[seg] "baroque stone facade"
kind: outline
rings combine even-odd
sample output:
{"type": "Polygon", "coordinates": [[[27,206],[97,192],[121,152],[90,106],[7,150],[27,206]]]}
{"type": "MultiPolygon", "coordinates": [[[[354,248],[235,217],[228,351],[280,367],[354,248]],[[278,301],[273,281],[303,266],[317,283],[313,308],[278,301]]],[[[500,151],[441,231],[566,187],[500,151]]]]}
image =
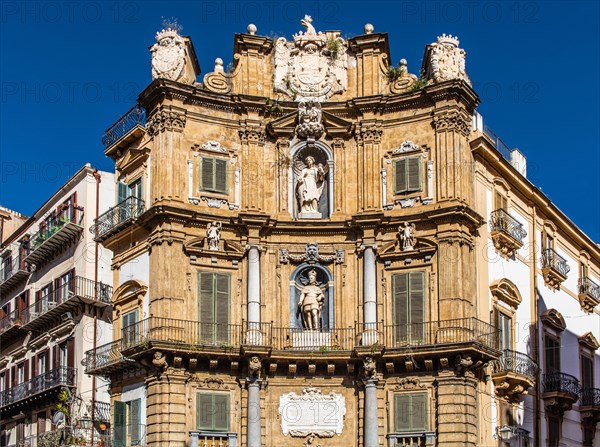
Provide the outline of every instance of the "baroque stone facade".
{"type": "MultiPolygon", "coordinates": [[[[345,40],[336,32],[319,32],[308,15],[301,21],[305,29],[290,40],[259,36],[254,25],[235,37],[233,70],[225,74],[220,59],[202,81],[190,40],[170,30],[159,35],[153,51],[153,81],[138,97],[148,121],[129,127],[105,149],[114,160],[123,195],[110,215],[98,217],[96,240],[114,252],[113,342],[89,353],[88,372],[110,378],[113,413],[140,400],[147,444],[153,446],[243,445],[257,446],[421,445],[446,447],[498,445],[500,423],[512,427],[526,388],[536,385],[538,357],[531,351],[535,381],[504,374],[498,363],[510,345],[502,345],[498,321],[491,316],[493,300],[500,296],[523,309],[505,281],[491,287],[488,281],[487,228],[490,210],[486,200],[496,176],[513,186],[514,201],[531,197],[527,182],[499,155],[488,136],[472,124],[479,100],[465,71],[465,54],[455,37],[444,35],[426,49],[423,69],[426,83],[405,72],[390,77],[388,36],[366,25],[364,34],[345,40]],[[487,413],[491,405],[504,411],[493,423],[487,413]]],[[[587,252],[590,277],[599,278],[600,250],[554,208],[546,218],[555,221],[554,233],[577,243],[568,250],[587,252]]],[[[535,228],[547,203],[537,195],[527,203],[527,224],[535,228]]],[[[540,438],[543,429],[528,422],[520,428],[540,438]]],[[[541,395],[533,389],[535,411],[542,407],[541,395]]],[[[530,263],[531,277],[537,277],[537,263],[530,263]]],[[[508,231],[508,220],[494,231],[508,231]]],[[[538,328],[534,310],[528,321],[538,328]]]]}

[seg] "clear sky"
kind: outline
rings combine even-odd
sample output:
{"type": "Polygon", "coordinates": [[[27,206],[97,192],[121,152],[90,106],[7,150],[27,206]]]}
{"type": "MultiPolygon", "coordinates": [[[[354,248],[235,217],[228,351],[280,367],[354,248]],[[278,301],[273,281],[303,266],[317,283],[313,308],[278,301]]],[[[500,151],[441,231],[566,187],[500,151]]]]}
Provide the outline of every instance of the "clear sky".
{"type": "Polygon", "coordinates": [[[176,18],[193,41],[203,73],[212,72],[215,57],[221,57],[227,65],[232,59],[234,33],[245,32],[248,23],[256,24],[260,35],[288,37],[302,29],[299,19],[310,13],[316,30],[340,30],[344,38],[361,34],[365,23],[373,23],[376,32],[388,32],[393,64],[406,57],[410,73],[419,73],[425,46],[443,33],[457,35],[467,54],[467,71],[482,102],[479,109],[488,125],[511,147],[518,147],[528,158],[528,178],[597,243],[600,239],[600,124],[599,108],[600,10],[598,1],[429,1],[349,2],[325,0],[246,2],[212,0],[174,2],[144,1],[21,1],[0,1],[0,205],[31,215],[63,182],[87,161],[104,170],[114,171],[114,163],[103,155],[102,132],[135,104],[136,97],[151,81],[149,48],[164,18],[176,18]]]}

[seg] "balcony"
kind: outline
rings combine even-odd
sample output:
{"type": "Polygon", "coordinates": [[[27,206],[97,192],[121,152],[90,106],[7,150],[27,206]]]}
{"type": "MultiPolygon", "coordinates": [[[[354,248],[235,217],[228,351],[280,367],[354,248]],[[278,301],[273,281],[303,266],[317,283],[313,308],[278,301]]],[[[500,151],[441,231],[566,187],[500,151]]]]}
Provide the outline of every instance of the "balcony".
{"type": "Polygon", "coordinates": [[[542,251],[542,274],[547,285],[553,288],[558,288],[563,281],[567,278],[570,268],[566,260],[559,255],[552,249],[549,248],[542,251]]]}
{"type": "Polygon", "coordinates": [[[596,388],[583,388],[581,391],[581,398],[579,408],[581,415],[581,419],[594,425],[600,421],[600,389],[596,388]]]}
{"type": "Polygon", "coordinates": [[[390,447],[427,447],[435,445],[435,432],[426,432],[424,433],[410,433],[406,434],[394,433],[390,433],[386,436],[388,441],[387,446],[390,447]]]}
{"type": "Polygon", "coordinates": [[[198,431],[190,431],[190,447],[237,447],[237,433],[229,432],[220,432],[198,431]]]}
{"type": "Polygon", "coordinates": [[[10,333],[14,331],[20,327],[22,323],[22,320],[18,309],[15,309],[7,315],[0,320],[0,334],[7,337],[10,333]]]}
{"type": "Polygon", "coordinates": [[[512,217],[503,209],[497,209],[491,213],[489,225],[492,239],[495,247],[501,254],[507,257],[513,257],[515,252],[523,246],[523,240],[527,234],[522,224],[512,217]]]}
{"type": "Polygon", "coordinates": [[[132,108],[112,126],[106,130],[102,140],[106,152],[111,152],[111,149],[113,149],[127,145],[132,140],[138,138],[145,133],[146,117],[146,113],[145,109],[137,105],[132,108]]]}
{"type": "Polygon", "coordinates": [[[357,342],[356,335],[356,330],[352,327],[347,328],[339,328],[315,330],[308,330],[300,328],[273,328],[273,340],[272,345],[274,350],[285,351],[293,358],[298,351],[307,351],[313,353],[320,353],[325,354],[331,357],[338,351],[351,351],[355,348],[357,342]]]}
{"type": "Polygon", "coordinates": [[[24,260],[29,263],[37,265],[50,259],[56,253],[79,238],[83,230],[80,224],[83,217],[82,209],[75,208],[72,204],[59,215],[47,219],[36,233],[29,238],[29,250],[28,254],[24,260]]]}
{"type": "Polygon", "coordinates": [[[145,210],[145,206],[144,201],[134,196],[129,197],[98,217],[90,228],[90,232],[94,235],[94,240],[98,242],[102,242],[112,235],[118,232],[123,228],[132,224],[145,210]]]}
{"type": "Polygon", "coordinates": [[[538,367],[534,360],[525,354],[511,350],[504,350],[501,357],[495,360],[490,363],[492,378],[495,386],[495,390],[500,396],[504,396],[510,399],[518,400],[520,396],[527,394],[527,390],[531,387],[535,385],[538,367]]]}
{"type": "Polygon", "coordinates": [[[5,258],[2,263],[2,267],[0,269],[0,289],[3,294],[11,289],[27,278],[30,274],[29,268],[23,257],[20,254],[11,258],[5,258]]]}
{"type": "Polygon", "coordinates": [[[562,413],[571,409],[573,404],[579,399],[580,391],[580,385],[578,379],[571,375],[560,372],[555,372],[551,373],[547,373],[543,375],[543,392],[542,397],[545,401],[547,411],[562,413]]]}
{"type": "Polygon", "coordinates": [[[84,360],[82,361],[82,365],[85,366],[85,373],[95,375],[106,376],[124,369],[130,366],[133,361],[126,358],[121,354],[122,346],[122,340],[120,339],[98,347],[96,348],[95,354],[93,350],[86,351],[84,360]]]}
{"type": "Polygon", "coordinates": [[[409,324],[405,325],[388,325],[384,327],[384,338],[383,343],[386,349],[386,354],[397,354],[409,352],[412,354],[437,352],[441,355],[445,352],[462,353],[471,348],[491,358],[498,358],[498,331],[490,324],[475,318],[458,319],[409,324]]]}
{"type": "Polygon", "coordinates": [[[87,304],[91,304],[102,307],[110,306],[112,294],[112,287],[102,283],[97,283],[86,278],[77,276],[34,303],[24,310],[22,316],[22,328],[25,330],[31,330],[38,329],[57,319],[62,318],[66,312],[78,312],[81,308],[82,303],[87,304]]]}
{"type": "Polygon", "coordinates": [[[11,407],[19,405],[29,407],[33,401],[41,398],[47,392],[67,386],[75,386],[76,376],[76,369],[67,367],[59,367],[37,376],[30,380],[3,391],[0,395],[0,406],[5,412],[9,406],[11,407]]]}
{"type": "Polygon", "coordinates": [[[578,289],[579,293],[578,297],[582,308],[587,312],[592,312],[594,308],[600,303],[600,286],[593,281],[588,277],[583,277],[578,280],[578,289]]]}

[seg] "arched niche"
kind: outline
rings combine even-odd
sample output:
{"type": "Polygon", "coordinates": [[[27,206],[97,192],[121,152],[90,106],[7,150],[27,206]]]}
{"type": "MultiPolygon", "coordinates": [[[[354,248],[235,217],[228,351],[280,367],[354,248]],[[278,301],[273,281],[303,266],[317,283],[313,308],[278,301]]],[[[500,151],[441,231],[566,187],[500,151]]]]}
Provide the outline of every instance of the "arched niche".
{"type": "Polygon", "coordinates": [[[317,274],[317,284],[321,289],[325,297],[321,313],[320,330],[329,330],[334,328],[334,307],[333,303],[334,289],[334,285],[333,278],[330,271],[325,267],[319,264],[311,265],[307,263],[303,263],[297,267],[291,274],[289,288],[290,286],[290,328],[297,329],[303,329],[303,321],[301,312],[299,311],[298,304],[303,287],[308,283],[308,272],[313,268],[317,274]]]}
{"type": "Polygon", "coordinates": [[[318,211],[323,219],[330,217],[333,211],[334,183],[334,166],[333,155],[330,148],[325,144],[319,141],[315,141],[310,144],[303,142],[299,143],[292,147],[290,152],[291,162],[288,167],[288,209],[293,218],[300,218],[301,206],[298,199],[298,182],[299,178],[302,174],[302,170],[306,165],[305,161],[308,156],[314,157],[315,162],[315,166],[322,164],[326,171],[322,189],[318,205],[318,211]]]}

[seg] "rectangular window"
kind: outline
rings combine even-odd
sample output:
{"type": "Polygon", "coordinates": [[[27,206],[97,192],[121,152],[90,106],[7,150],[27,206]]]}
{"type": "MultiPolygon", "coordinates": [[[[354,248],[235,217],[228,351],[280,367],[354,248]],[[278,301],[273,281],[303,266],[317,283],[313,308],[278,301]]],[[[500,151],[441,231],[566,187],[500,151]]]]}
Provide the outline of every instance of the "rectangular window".
{"type": "Polygon", "coordinates": [[[496,311],[496,323],[500,338],[500,347],[501,351],[512,349],[511,339],[512,341],[511,333],[512,319],[508,316],[500,311],[496,311]]]}
{"type": "Polygon", "coordinates": [[[126,403],[118,401],[114,401],[113,414],[113,447],[125,447],[127,439],[126,421],[127,411],[127,407],[126,403]]]}
{"type": "Polygon", "coordinates": [[[208,393],[198,392],[197,399],[196,426],[198,430],[202,430],[220,432],[229,432],[230,403],[229,394],[217,393],[208,393]]]}
{"type": "Polygon", "coordinates": [[[421,191],[422,187],[421,170],[422,172],[422,158],[418,156],[416,157],[406,157],[394,161],[394,190],[395,194],[407,193],[421,191]]]}
{"type": "Polygon", "coordinates": [[[228,161],[224,159],[209,157],[201,157],[200,176],[200,189],[204,191],[216,192],[218,193],[227,194],[228,190],[227,185],[227,167],[228,161]]]}
{"type": "Polygon", "coordinates": [[[198,281],[198,310],[199,332],[200,343],[205,344],[220,344],[229,343],[229,319],[230,297],[230,274],[207,272],[199,272],[198,281]]]}
{"type": "Polygon", "coordinates": [[[137,343],[138,335],[138,309],[127,313],[122,316],[122,339],[126,346],[131,346],[137,343]]]}
{"type": "Polygon", "coordinates": [[[560,345],[559,340],[549,334],[545,334],[544,341],[545,363],[545,369],[547,373],[560,372],[560,345]]]}
{"type": "Polygon", "coordinates": [[[508,212],[508,202],[507,197],[498,191],[495,191],[494,198],[494,208],[495,210],[502,209],[507,212],[508,212]]]}
{"type": "Polygon", "coordinates": [[[25,382],[25,363],[22,363],[17,366],[17,384],[21,384],[21,383],[25,382]]]}
{"type": "Polygon", "coordinates": [[[396,343],[404,343],[421,342],[424,338],[425,304],[425,272],[409,272],[396,274],[392,275],[393,301],[393,308],[394,334],[396,343]]]}
{"type": "Polygon", "coordinates": [[[142,445],[142,441],[141,437],[142,433],[141,425],[141,399],[137,399],[127,402],[128,412],[128,422],[127,426],[128,430],[128,436],[130,441],[128,445],[135,446],[142,445]]]}
{"type": "Polygon", "coordinates": [[[581,387],[584,389],[590,389],[594,388],[593,362],[593,359],[583,353],[580,355],[581,359],[581,387]]]}
{"type": "Polygon", "coordinates": [[[427,393],[400,393],[394,395],[394,429],[396,433],[400,433],[423,432],[428,430],[427,409],[427,393]]]}
{"type": "Polygon", "coordinates": [[[62,303],[69,299],[69,298],[74,291],[74,273],[75,272],[71,271],[56,280],[56,284],[57,288],[56,292],[58,301],[62,303]]]}
{"type": "Polygon", "coordinates": [[[37,374],[39,375],[44,374],[47,370],[47,352],[38,355],[37,360],[37,374]]]}

